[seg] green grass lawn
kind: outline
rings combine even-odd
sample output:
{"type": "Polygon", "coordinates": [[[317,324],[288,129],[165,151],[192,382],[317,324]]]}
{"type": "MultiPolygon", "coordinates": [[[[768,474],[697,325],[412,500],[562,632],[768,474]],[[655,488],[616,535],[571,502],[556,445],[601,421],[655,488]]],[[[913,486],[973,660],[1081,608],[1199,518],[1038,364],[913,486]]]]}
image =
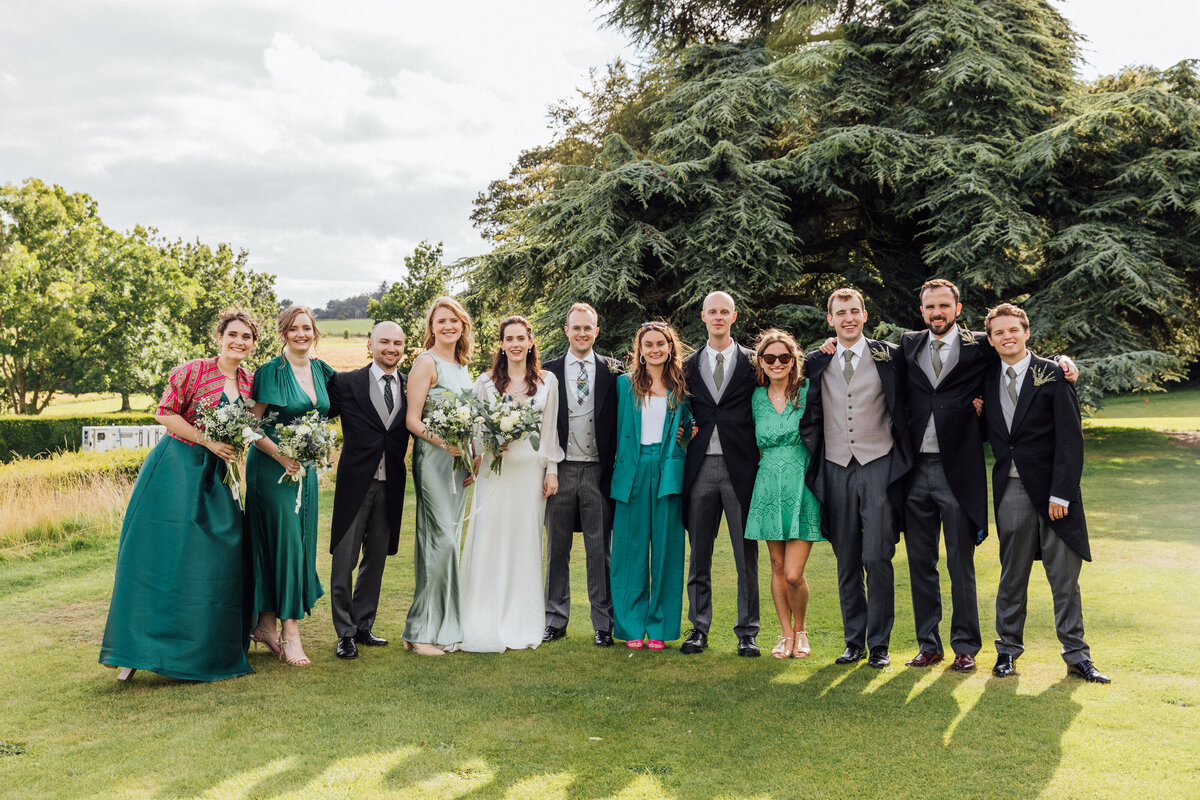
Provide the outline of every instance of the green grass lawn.
{"type": "Polygon", "coordinates": [[[1105,397],[1103,408],[1086,421],[1086,425],[1097,427],[1111,427],[1142,428],[1155,430],[1200,431],[1200,387],[1185,387],[1164,393],[1132,394],[1105,397]]]}
{"type": "MultiPolygon", "coordinates": [[[[1032,576],[1026,651],[1016,679],[991,679],[993,604],[999,569],[994,534],[980,547],[977,560],[985,645],[977,674],[905,668],[902,661],[916,653],[903,544],[896,555],[896,620],[890,669],[834,666],[842,645],[832,556],[827,545],[816,547],[810,564],[812,657],[806,660],[737,659],[732,631],[735,579],[727,540],[718,546],[714,627],[709,651],[698,657],[591,647],[580,543],[572,561],[573,613],[568,638],[533,651],[424,659],[401,650],[399,638],[412,590],[412,487],[401,552],[389,562],[376,630],[394,643],[349,662],[336,661],[327,597],[301,627],[313,666],[289,668],[262,652],[250,654],[256,674],[213,684],[185,683],[139,672],[128,686],[96,663],[117,546],[111,537],[0,565],[0,798],[637,798],[1056,797],[1200,797],[1200,621],[1194,592],[1200,581],[1200,454],[1151,431],[1106,428],[1089,431],[1084,489],[1095,557],[1081,575],[1087,634],[1096,662],[1115,682],[1102,687],[1066,677],[1054,635],[1049,593],[1039,565],[1032,576]]],[[[778,632],[768,593],[763,553],[763,646],[768,651],[778,632]]],[[[319,573],[328,577],[327,533],[319,549],[319,573]]],[[[325,532],[332,497],[321,496],[325,532]]]]}
{"type": "MultiPolygon", "coordinates": [[[[115,393],[90,393],[81,395],[61,394],[55,395],[48,407],[42,412],[42,416],[76,416],[93,415],[119,412],[121,405],[120,395],[115,393]]],[[[132,395],[130,404],[134,412],[154,411],[158,399],[148,395],[132,395]]]]}

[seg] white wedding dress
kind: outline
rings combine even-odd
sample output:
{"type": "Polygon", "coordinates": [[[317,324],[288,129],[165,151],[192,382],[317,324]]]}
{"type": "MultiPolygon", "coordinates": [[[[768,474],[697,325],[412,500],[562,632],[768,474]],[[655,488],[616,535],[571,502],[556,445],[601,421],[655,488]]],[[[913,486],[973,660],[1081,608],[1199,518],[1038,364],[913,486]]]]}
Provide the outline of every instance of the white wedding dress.
{"type": "MultiPolygon", "coordinates": [[[[499,476],[490,469],[491,457],[485,454],[474,489],[471,514],[460,563],[460,585],[462,624],[462,650],[473,652],[502,652],[507,649],[535,648],[541,643],[545,622],[542,558],[544,510],[543,479],[548,470],[555,473],[564,455],[557,436],[558,384],[554,375],[543,370],[541,384],[531,402],[542,409],[539,449],[535,451],[527,437],[511,444],[503,457],[503,468],[499,476]]],[[[479,398],[492,402],[498,394],[487,372],[474,383],[479,398]]]]}

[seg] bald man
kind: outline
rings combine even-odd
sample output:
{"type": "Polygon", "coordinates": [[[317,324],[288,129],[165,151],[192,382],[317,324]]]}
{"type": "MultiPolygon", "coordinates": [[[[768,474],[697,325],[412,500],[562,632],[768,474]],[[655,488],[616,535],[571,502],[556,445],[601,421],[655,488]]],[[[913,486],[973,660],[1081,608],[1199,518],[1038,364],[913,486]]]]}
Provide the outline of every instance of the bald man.
{"type": "Polygon", "coordinates": [[[752,352],[734,342],[731,333],[737,314],[732,296],[719,290],[704,297],[701,314],[708,334],[708,342],[684,363],[697,433],[687,448],[684,482],[684,513],[691,551],[687,588],[691,626],[680,649],[683,654],[698,654],[705,650],[712,619],[712,556],[722,514],[727,522],[738,577],[737,614],[734,631],[738,639],[737,654],[744,657],[759,657],[760,650],[756,642],[759,626],[758,546],[756,540],[745,540],[744,533],[759,457],[750,402],[756,384],[752,352]]]}
{"type": "Polygon", "coordinates": [[[344,442],[337,469],[331,536],[331,609],[338,640],[335,655],[343,660],[357,658],[359,646],[384,646],[388,641],[373,632],[386,556],[397,552],[406,480],[405,455],[410,437],[405,422],[405,376],[397,369],[404,352],[405,334],[398,324],[386,320],[374,326],[367,345],[373,363],[356,371],[338,373],[331,388],[331,415],[341,417],[344,442]]]}

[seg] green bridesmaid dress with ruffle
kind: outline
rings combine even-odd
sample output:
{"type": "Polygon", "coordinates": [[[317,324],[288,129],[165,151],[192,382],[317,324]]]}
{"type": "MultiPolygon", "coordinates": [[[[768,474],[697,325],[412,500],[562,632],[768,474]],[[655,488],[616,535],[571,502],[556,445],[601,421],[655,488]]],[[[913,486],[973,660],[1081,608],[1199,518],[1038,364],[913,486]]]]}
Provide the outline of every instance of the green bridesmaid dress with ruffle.
{"type": "MultiPolygon", "coordinates": [[[[291,480],[279,481],[285,470],[278,462],[252,447],[247,458],[247,489],[246,508],[247,530],[253,551],[254,593],[254,613],[273,612],[281,619],[300,619],[310,612],[324,592],[316,571],[318,520],[318,477],[315,470],[308,470],[300,483],[301,509],[296,513],[297,483],[291,480]]],[[[327,385],[336,371],[324,361],[313,359],[311,365],[317,399],[316,405],[299,385],[285,356],[278,356],[255,371],[252,394],[254,401],[268,404],[264,414],[277,414],[272,425],[264,426],[263,432],[278,443],[277,426],[285,425],[315,409],[324,417],[331,407],[327,385]]]]}

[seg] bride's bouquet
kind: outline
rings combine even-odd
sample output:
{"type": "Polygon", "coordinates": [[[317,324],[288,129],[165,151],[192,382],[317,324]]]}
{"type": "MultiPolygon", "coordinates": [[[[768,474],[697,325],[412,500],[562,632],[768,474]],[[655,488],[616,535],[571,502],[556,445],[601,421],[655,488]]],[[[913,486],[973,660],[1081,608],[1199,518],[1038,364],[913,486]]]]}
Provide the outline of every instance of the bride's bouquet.
{"type": "MultiPolygon", "coordinates": [[[[331,468],[331,455],[341,442],[341,435],[337,428],[317,411],[313,410],[287,424],[278,428],[279,440],[278,450],[280,454],[300,462],[300,471],[294,475],[283,474],[277,482],[281,483],[286,479],[299,483],[310,467],[317,470],[318,474],[331,468]]],[[[298,486],[295,512],[299,513],[301,505],[302,486],[298,486]]]]}
{"type": "Polygon", "coordinates": [[[528,437],[534,450],[540,447],[541,410],[535,407],[532,402],[520,403],[510,396],[496,397],[492,402],[480,402],[479,419],[482,440],[485,450],[493,456],[490,469],[500,475],[502,468],[504,451],[509,444],[528,437]]]}
{"type": "Polygon", "coordinates": [[[447,391],[430,397],[426,404],[427,414],[422,421],[428,431],[440,437],[449,445],[458,447],[461,455],[454,457],[453,470],[471,472],[473,468],[473,463],[470,453],[470,446],[477,418],[476,407],[478,401],[471,390],[464,390],[457,393],[447,391]]]}
{"type": "Polygon", "coordinates": [[[264,435],[260,431],[263,424],[270,422],[274,414],[265,419],[254,416],[240,398],[230,403],[202,406],[197,415],[196,426],[207,440],[230,445],[238,451],[238,458],[228,463],[223,482],[229,487],[233,497],[244,511],[244,500],[240,495],[241,474],[239,460],[247,447],[264,435]]]}

